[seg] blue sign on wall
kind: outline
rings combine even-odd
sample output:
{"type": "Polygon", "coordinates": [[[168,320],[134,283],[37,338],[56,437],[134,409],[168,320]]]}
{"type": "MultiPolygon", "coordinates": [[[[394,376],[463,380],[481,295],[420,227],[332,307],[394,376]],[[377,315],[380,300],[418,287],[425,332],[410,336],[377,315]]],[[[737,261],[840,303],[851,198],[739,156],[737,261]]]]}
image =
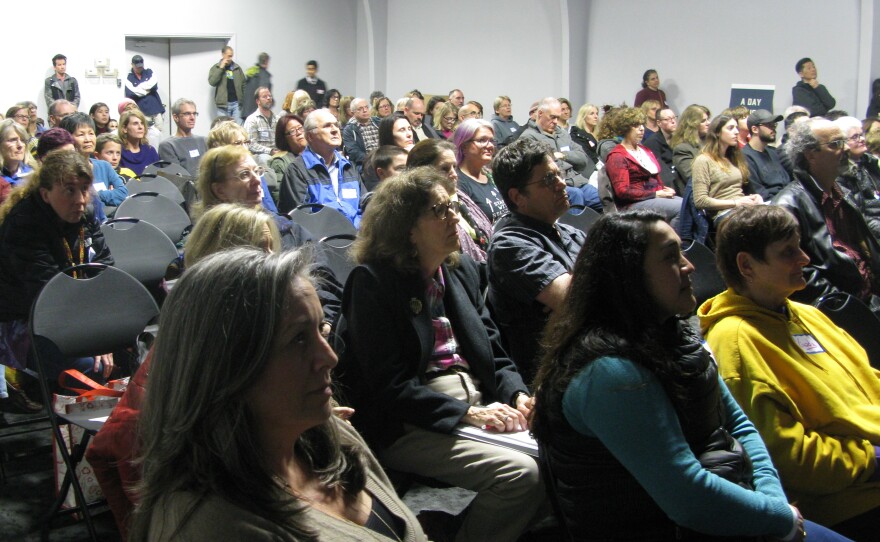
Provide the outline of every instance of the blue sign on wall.
{"type": "Polygon", "coordinates": [[[752,111],[763,109],[773,112],[773,100],[775,89],[775,85],[762,85],[732,84],[731,89],[730,106],[731,108],[743,105],[747,107],[752,111]]]}

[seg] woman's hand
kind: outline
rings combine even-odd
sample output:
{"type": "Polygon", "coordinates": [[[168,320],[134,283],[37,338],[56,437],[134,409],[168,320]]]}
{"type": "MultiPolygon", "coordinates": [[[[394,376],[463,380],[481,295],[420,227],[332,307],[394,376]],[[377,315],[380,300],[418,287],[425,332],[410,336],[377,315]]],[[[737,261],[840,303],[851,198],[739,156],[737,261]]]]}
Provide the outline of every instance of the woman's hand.
{"type": "Polygon", "coordinates": [[[349,419],[355,414],[355,409],[350,407],[338,406],[333,406],[332,409],[332,413],[333,415],[351,425],[349,419]]]}
{"type": "Polygon", "coordinates": [[[793,532],[784,538],[774,539],[779,540],[786,542],[801,542],[807,537],[804,527],[804,519],[801,513],[795,506],[789,505],[795,516],[795,524],[793,530],[793,532]]]}
{"type": "Polygon", "coordinates": [[[655,197],[660,198],[665,198],[670,199],[676,196],[675,190],[669,187],[665,187],[655,192],[655,197]]]}
{"type": "Polygon", "coordinates": [[[757,205],[762,203],[763,201],[760,195],[755,194],[755,195],[744,196],[734,199],[734,207],[747,206],[757,205]],[[754,197],[757,196],[757,199],[754,197]]]}
{"type": "Polygon", "coordinates": [[[112,372],[114,368],[113,358],[112,353],[108,353],[110,354],[99,355],[94,358],[95,360],[93,368],[93,372],[96,373],[100,370],[103,364],[103,371],[102,373],[104,378],[108,378],[112,372]]]}
{"type": "Polygon", "coordinates": [[[468,410],[467,414],[462,418],[464,422],[477,427],[481,427],[494,430],[498,432],[515,432],[527,429],[527,425],[526,420],[522,413],[510,406],[499,403],[493,403],[485,407],[477,406],[471,406],[468,410]]]}
{"type": "Polygon", "coordinates": [[[516,398],[516,408],[524,417],[528,421],[535,403],[535,397],[530,397],[524,393],[520,393],[516,398]]]}

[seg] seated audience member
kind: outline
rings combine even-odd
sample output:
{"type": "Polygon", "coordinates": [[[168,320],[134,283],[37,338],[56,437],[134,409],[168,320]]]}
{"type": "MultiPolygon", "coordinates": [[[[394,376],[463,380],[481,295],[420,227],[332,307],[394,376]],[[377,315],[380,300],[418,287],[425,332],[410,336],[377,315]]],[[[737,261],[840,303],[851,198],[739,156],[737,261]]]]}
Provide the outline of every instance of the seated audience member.
{"type": "Polygon", "coordinates": [[[65,117],[76,112],[77,112],[77,107],[70,102],[64,99],[59,99],[52,102],[49,106],[48,111],[50,128],[59,126],[61,120],[65,117]]]}
{"type": "Polygon", "coordinates": [[[279,210],[285,214],[303,203],[317,203],[336,209],[346,216],[357,229],[361,219],[361,201],[367,193],[355,166],[336,150],[342,142],[340,125],[334,116],[325,110],[317,110],[305,118],[304,128],[306,133],[307,147],[293,162],[288,168],[288,177],[280,186],[279,210]]]}
{"type": "MultiPolygon", "coordinates": [[[[780,161],[788,174],[792,179],[794,168],[790,160],[787,150],[787,141],[794,125],[800,122],[807,122],[810,118],[809,114],[803,107],[797,107],[800,111],[795,111],[785,117],[784,123],[785,131],[782,138],[782,143],[779,148],[779,155],[780,161]]],[[[791,107],[785,111],[792,109],[796,107],[791,107]]]]}
{"type": "Polygon", "coordinates": [[[647,100],[639,107],[645,116],[645,120],[644,124],[645,134],[643,140],[650,140],[651,138],[659,129],[656,118],[656,116],[660,108],[659,100],[647,100]]]}
{"type": "Polygon", "coordinates": [[[749,131],[747,120],[751,112],[749,108],[743,105],[726,109],[721,112],[720,115],[729,116],[737,121],[737,143],[739,148],[742,149],[749,142],[751,135],[749,131]]]}
{"type": "Polygon", "coordinates": [[[275,130],[275,142],[279,152],[274,155],[268,164],[274,172],[279,186],[283,184],[288,174],[288,169],[296,157],[304,151],[307,145],[302,119],[295,115],[286,113],[279,118],[275,130]]]}
{"type": "Polygon", "coordinates": [[[446,102],[438,106],[433,118],[433,127],[442,138],[450,141],[458,124],[458,108],[451,102],[446,102]]]}
{"type": "Polygon", "coordinates": [[[309,259],[297,251],[269,255],[256,249],[240,248],[207,257],[185,273],[170,294],[161,317],[163,331],[156,342],[144,407],[139,420],[143,485],[129,540],[181,539],[294,540],[324,538],[357,542],[368,538],[416,541],[427,540],[417,521],[399,498],[375,458],[355,430],[331,414],[331,371],[337,364],[336,356],[319,331],[322,315],[308,271],[309,259]]]}
{"type": "Polygon", "coordinates": [[[456,108],[460,108],[464,106],[465,102],[465,98],[462,91],[459,89],[452,89],[448,94],[448,98],[449,102],[453,104],[456,108]]]}
{"type": "MultiPolygon", "coordinates": [[[[61,270],[78,264],[95,263],[113,265],[114,261],[106,245],[93,209],[93,176],[91,163],[78,152],[65,149],[47,153],[41,166],[22,187],[12,192],[0,208],[0,344],[4,345],[3,357],[6,363],[18,369],[26,367],[30,344],[27,323],[33,302],[44,285],[61,270]]],[[[64,369],[77,369],[94,377],[108,377],[113,369],[112,354],[65,360],[57,350],[41,352],[52,380],[64,369]]]]}
{"type": "Polygon", "coordinates": [[[494,134],[490,122],[480,119],[469,119],[460,125],[456,130],[454,137],[458,184],[463,192],[468,195],[473,202],[477,204],[487,218],[493,223],[509,213],[503,198],[495,185],[488,167],[495,153],[494,134]]]}
{"type": "Polygon", "coordinates": [[[374,191],[377,185],[383,181],[406,170],[407,166],[408,154],[405,150],[395,145],[383,145],[371,153],[367,158],[365,162],[365,169],[364,182],[366,189],[370,192],[374,191]]]}
{"type": "Polygon", "coordinates": [[[370,108],[366,100],[362,98],[355,98],[351,105],[355,121],[347,124],[343,127],[342,136],[344,149],[348,159],[354,163],[360,172],[362,172],[365,159],[368,153],[379,147],[379,123],[381,119],[376,116],[371,116],[370,108]]]}
{"type": "Polygon", "coordinates": [[[674,111],[669,108],[664,108],[657,111],[656,115],[657,123],[659,129],[655,136],[646,141],[643,139],[644,146],[650,150],[658,161],[661,167],[660,178],[666,186],[671,187],[675,186],[676,177],[674,164],[672,147],[670,145],[672,137],[677,126],[677,117],[674,111]]]}
{"type": "Polygon", "coordinates": [[[567,186],[567,191],[572,204],[589,207],[601,213],[603,209],[596,188],[589,184],[589,178],[596,169],[596,164],[591,161],[580,147],[575,145],[568,133],[557,125],[561,107],[557,99],[550,97],[541,101],[536,111],[536,119],[529,120],[519,137],[538,141],[548,146],[567,186]]]}
{"type": "Polygon", "coordinates": [[[567,98],[561,97],[556,99],[560,102],[560,116],[558,120],[557,125],[566,132],[570,132],[570,126],[569,121],[572,115],[572,104],[567,98]]]}
{"type": "Polygon", "coordinates": [[[378,133],[378,142],[380,146],[387,145],[396,145],[408,152],[414,144],[413,128],[405,114],[400,112],[395,113],[383,119],[379,122],[378,133]]]}
{"type": "Polygon", "coordinates": [[[97,136],[95,147],[94,158],[108,162],[113,168],[116,173],[122,178],[125,185],[132,180],[139,180],[137,176],[129,169],[120,166],[122,142],[115,133],[110,132],[97,136]]]}
{"type": "Polygon", "coordinates": [[[477,111],[474,117],[478,119],[483,119],[484,112],[483,107],[481,103],[473,100],[467,101],[467,105],[471,105],[475,107],[477,111]]]}
{"type": "Polygon", "coordinates": [[[587,156],[593,163],[598,165],[600,161],[598,154],[598,142],[594,135],[599,121],[599,110],[596,105],[588,103],[582,106],[578,111],[576,122],[570,126],[570,132],[571,139],[583,149],[587,156]]]}
{"type": "Polygon", "coordinates": [[[499,148],[505,146],[518,137],[521,131],[520,125],[513,120],[512,111],[511,100],[508,96],[500,95],[493,101],[494,114],[491,120],[492,125],[495,135],[495,143],[499,148]]]}
{"type": "Polygon", "coordinates": [[[863,349],[815,307],[788,300],[791,295],[807,286],[802,271],[810,259],[800,248],[799,225],[792,215],[780,207],[762,206],[737,210],[718,230],[716,260],[729,289],[704,303],[698,312],[705,337],[717,358],[719,369],[729,389],[758,429],[768,449],[789,499],[803,510],[804,514],[855,540],[874,540],[880,520],[880,399],[880,382],[863,349]]]}
{"type": "Polygon", "coordinates": [[[701,153],[692,164],[693,201],[696,208],[706,211],[710,219],[717,225],[732,209],[741,206],[761,204],[763,200],[759,194],[745,195],[745,188],[748,182],[748,168],[737,143],[738,128],[736,119],[725,115],[719,115],[710,124],[705,143],[701,153]]]}
{"type": "Polygon", "coordinates": [[[426,113],[424,117],[424,122],[434,128],[434,119],[438,116],[439,110],[443,103],[446,103],[448,100],[446,96],[438,95],[433,95],[428,101],[426,105],[426,113]]]}
{"type": "Polygon", "coordinates": [[[846,149],[846,154],[849,160],[847,169],[838,179],[839,184],[849,192],[860,211],[865,218],[871,232],[876,238],[880,239],[880,165],[876,156],[868,152],[865,135],[862,129],[862,123],[854,117],[845,116],[837,119],[835,123],[842,131],[847,140],[846,149]]]}
{"type": "Polygon", "coordinates": [[[139,176],[147,166],[160,160],[158,152],[148,141],[146,119],[143,113],[135,108],[123,113],[119,122],[118,135],[123,140],[124,146],[122,153],[121,164],[135,172],[139,176]]]}
{"type": "Polygon", "coordinates": [[[415,143],[429,138],[434,139],[441,139],[440,135],[436,132],[430,124],[424,122],[425,114],[425,105],[423,100],[417,96],[407,97],[402,111],[411,124],[413,132],[413,138],[415,143]]]}
{"type": "Polygon", "coordinates": [[[766,110],[760,109],[751,113],[747,119],[747,125],[751,135],[748,144],[741,149],[749,170],[749,188],[752,193],[759,194],[763,200],[768,201],[790,182],[790,178],[780,160],[779,155],[774,145],[776,141],[776,128],[779,121],[784,120],[781,115],[774,115],[766,110]]]}
{"type": "Polygon", "coordinates": [[[175,135],[164,140],[159,144],[158,151],[161,160],[180,165],[193,177],[198,176],[200,160],[207,151],[207,145],[206,138],[192,134],[199,114],[193,101],[186,98],[179,98],[171,107],[172,117],[177,127],[175,135]]]}
{"type": "Polygon", "coordinates": [[[685,109],[679,119],[677,127],[670,141],[670,145],[673,150],[673,163],[677,177],[675,189],[678,194],[683,195],[687,184],[691,179],[692,173],[691,169],[694,160],[699,156],[706,139],[710,122],[710,111],[704,106],[693,104],[685,109]]]}
{"type": "Polygon", "coordinates": [[[94,187],[108,215],[113,215],[105,208],[112,208],[121,204],[128,195],[128,191],[123,180],[110,163],[93,156],[96,150],[96,140],[93,121],[89,116],[83,113],[75,113],[62,120],[60,127],[70,132],[73,137],[75,149],[89,162],[92,172],[94,187]]]}
{"type": "Polygon", "coordinates": [[[95,125],[95,132],[97,136],[110,132],[109,124],[110,120],[110,113],[109,106],[105,103],[101,102],[97,102],[90,107],[89,111],[89,115],[92,119],[95,125]]]}
{"type": "MultiPolygon", "coordinates": [[[[209,150],[227,145],[249,147],[249,142],[247,134],[243,127],[233,120],[227,120],[214,125],[209,132],[206,143],[209,150]]],[[[274,171],[267,170],[261,167],[262,172],[260,178],[262,190],[262,199],[261,204],[264,209],[277,213],[278,210],[269,188],[270,184],[274,187],[278,185],[274,176],[274,171]]],[[[200,176],[201,174],[201,162],[200,164],[200,176]]]]}
{"type": "Polygon", "coordinates": [[[321,107],[330,111],[338,120],[340,116],[340,112],[339,107],[342,96],[340,91],[334,88],[329,90],[325,95],[321,107]]]}
{"type": "Polygon", "coordinates": [[[351,109],[351,103],[355,97],[352,96],[343,96],[340,101],[339,111],[339,115],[338,119],[342,127],[349,122],[353,116],[353,113],[351,109]]]}
{"type": "Polygon", "coordinates": [[[275,130],[277,122],[277,118],[271,108],[275,104],[270,89],[265,87],[258,87],[252,97],[257,107],[255,111],[248,116],[244,122],[243,127],[247,131],[250,142],[249,149],[255,159],[260,165],[267,166],[269,161],[278,151],[275,140],[275,130]]]}
{"type": "Polygon", "coordinates": [[[0,185],[6,188],[0,188],[0,202],[6,199],[10,190],[25,183],[33,173],[35,162],[27,150],[28,135],[26,129],[13,119],[0,120],[0,185]]]}
{"type": "Polygon", "coordinates": [[[871,89],[871,95],[868,107],[866,113],[865,117],[877,117],[880,113],[880,78],[872,80],[871,89]]]}
{"type": "Polygon", "coordinates": [[[862,124],[863,132],[866,137],[872,132],[876,132],[880,133],[880,117],[872,117],[870,116],[862,120],[862,124]]]}
{"type": "Polygon", "coordinates": [[[459,108],[458,113],[458,125],[469,119],[474,119],[479,118],[479,110],[474,104],[468,103],[459,108]]]}
{"type": "Polygon", "coordinates": [[[806,287],[792,295],[793,300],[812,304],[825,294],[841,291],[856,297],[868,305],[876,312],[880,311],[880,243],[871,232],[865,219],[852,195],[841,188],[837,181],[838,177],[847,171],[849,164],[845,151],[847,140],[839,126],[824,119],[812,119],[793,125],[786,148],[794,168],[794,180],[775,196],[773,202],[791,211],[798,220],[801,247],[811,261],[805,268],[806,287]]]}
{"type": "MultiPolygon", "coordinates": [[[[443,184],[451,200],[459,203],[459,222],[457,227],[461,252],[469,256],[479,263],[486,262],[486,253],[492,232],[492,223],[483,211],[461,187],[461,178],[456,167],[456,148],[451,142],[431,139],[419,142],[413,148],[406,160],[406,169],[424,166],[430,166],[442,173],[445,178],[443,184]]],[[[461,131],[468,122],[457,128],[461,131]]]]}
{"type": "Polygon", "coordinates": [[[43,119],[38,117],[38,109],[36,103],[29,101],[25,101],[24,104],[28,106],[29,120],[27,131],[31,138],[40,136],[47,128],[45,127],[43,119]]]}
{"type": "Polygon", "coordinates": [[[309,114],[317,109],[315,101],[309,100],[303,102],[295,109],[294,113],[302,118],[306,118],[309,114]]]}
{"type": "Polygon", "coordinates": [[[648,69],[643,73],[643,77],[641,85],[642,89],[635,96],[633,107],[641,107],[644,102],[650,100],[656,100],[660,105],[660,107],[667,107],[665,91],[659,89],[660,81],[659,76],[657,71],[653,69],[648,69]]]}
{"type": "Polygon", "coordinates": [[[795,64],[796,72],[802,79],[792,88],[792,101],[793,105],[805,107],[809,112],[811,116],[823,116],[835,107],[836,101],[824,86],[818,82],[815,64],[810,58],[802,58],[795,64]]]}
{"type": "MultiPolygon", "coordinates": [[[[28,106],[23,102],[14,105],[7,110],[6,115],[6,119],[10,119],[13,120],[23,128],[27,133],[30,121],[30,116],[28,106]]],[[[29,133],[25,144],[30,144],[31,142],[36,136],[29,133]]]]}
{"type": "Polygon", "coordinates": [[[480,290],[480,274],[474,260],[459,253],[459,239],[456,232],[459,205],[452,201],[442,185],[443,175],[429,167],[411,169],[379,185],[365,213],[363,225],[352,251],[357,264],[348,281],[343,312],[347,326],[345,359],[339,376],[343,391],[347,391],[358,415],[352,419],[387,468],[430,477],[478,492],[465,515],[455,539],[462,541],[515,541],[529,525],[545,498],[535,459],[520,452],[455,436],[451,431],[460,424],[489,428],[500,433],[525,431],[532,403],[523,381],[501,347],[498,332],[487,311],[480,290]]]}
{"type": "Polygon", "coordinates": [[[390,98],[383,96],[375,101],[371,109],[371,116],[379,118],[379,119],[384,118],[390,115],[394,112],[394,106],[390,98]]]}
{"type": "Polygon", "coordinates": [[[645,115],[643,109],[627,108],[614,117],[613,129],[622,141],[610,151],[605,161],[606,170],[613,189],[616,204],[620,210],[645,208],[655,210],[675,226],[683,202],[673,189],[664,185],[660,177],[661,167],[659,162],[652,152],[642,145],[645,115]]]}
{"type": "Polygon", "coordinates": [[[539,373],[532,431],[543,447],[554,475],[563,518],[575,540],[805,540],[844,540],[839,536],[805,520],[797,508],[790,506],[760,436],[718,377],[716,364],[685,318],[696,306],[690,278],[695,269],[682,253],[680,239],[660,214],[646,210],[604,215],[593,227],[575,266],[569,292],[548,326],[545,338],[547,346],[539,373]]]}
{"type": "MultiPolygon", "coordinates": [[[[75,142],[72,135],[66,130],[60,127],[55,127],[45,131],[39,139],[35,151],[35,156],[38,164],[42,163],[45,158],[53,151],[75,151],[75,142]]],[[[99,224],[101,224],[107,220],[104,210],[104,206],[93,186],[91,193],[91,202],[88,210],[93,213],[99,224]]]]}
{"type": "Polygon", "coordinates": [[[520,138],[499,151],[492,163],[494,179],[511,213],[497,224],[487,253],[489,286],[488,299],[508,346],[508,350],[525,382],[531,383],[537,368],[540,335],[549,315],[558,309],[567,290],[575,260],[586,238],[582,231],[557,221],[570,207],[564,181],[551,151],[540,142],[527,138],[520,138]]]}

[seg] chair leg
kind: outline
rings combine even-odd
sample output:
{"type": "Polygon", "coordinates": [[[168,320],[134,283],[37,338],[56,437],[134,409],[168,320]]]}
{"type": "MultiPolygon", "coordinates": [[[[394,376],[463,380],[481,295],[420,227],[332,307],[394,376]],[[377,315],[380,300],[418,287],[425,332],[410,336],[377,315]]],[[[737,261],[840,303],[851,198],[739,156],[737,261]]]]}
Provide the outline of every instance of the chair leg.
{"type": "Polygon", "coordinates": [[[48,534],[48,526],[51,520],[57,516],[68,490],[72,486],[77,507],[82,514],[92,541],[98,541],[96,530],[81,486],[76,476],[75,467],[82,459],[91,436],[91,432],[85,431],[80,442],[74,445],[73,456],[67,449],[58,422],[54,416],[50,416],[53,428],[53,433],[67,470],[58,495],[53,504],[43,523],[43,528],[48,534]]]}

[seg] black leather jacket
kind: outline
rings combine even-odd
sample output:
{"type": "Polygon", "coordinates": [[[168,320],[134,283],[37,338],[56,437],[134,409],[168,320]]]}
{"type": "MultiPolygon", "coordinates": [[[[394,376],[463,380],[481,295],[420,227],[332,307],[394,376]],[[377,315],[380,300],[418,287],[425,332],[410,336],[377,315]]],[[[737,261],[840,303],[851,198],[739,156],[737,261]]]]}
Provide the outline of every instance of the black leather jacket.
{"type": "Polygon", "coordinates": [[[877,157],[866,152],[857,163],[850,163],[850,169],[838,179],[839,184],[851,192],[855,201],[866,220],[870,230],[876,238],[880,239],[880,164],[877,157]]]}
{"type": "MultiPolygon", "coordinates": [[[[813,303],[825,294],[841,291],[859,297],[859,286],[862,282],[856,263],[844,253],[835,249],[821,209],[822,190],[808,172],[795,167],[793,181],[774,197],[773,203],[787,209],[795,215],[800,225],[801,247],[808,255],[811,261],[804,270],[807,287],[793,295],[792,299],[806,303],[813,303]]],[[[863,240],[861,248],[865,254],[875,281],[880,279],[880,244],[871,232],[860,208],[858,195],[841,186],[844,196],[843,204],[851,207],[858,221],[856,226],[863,240]]],[[[880,305],[880,300],[872,294],[871,299],[861,299],[873,308],[880,305]]]]}

